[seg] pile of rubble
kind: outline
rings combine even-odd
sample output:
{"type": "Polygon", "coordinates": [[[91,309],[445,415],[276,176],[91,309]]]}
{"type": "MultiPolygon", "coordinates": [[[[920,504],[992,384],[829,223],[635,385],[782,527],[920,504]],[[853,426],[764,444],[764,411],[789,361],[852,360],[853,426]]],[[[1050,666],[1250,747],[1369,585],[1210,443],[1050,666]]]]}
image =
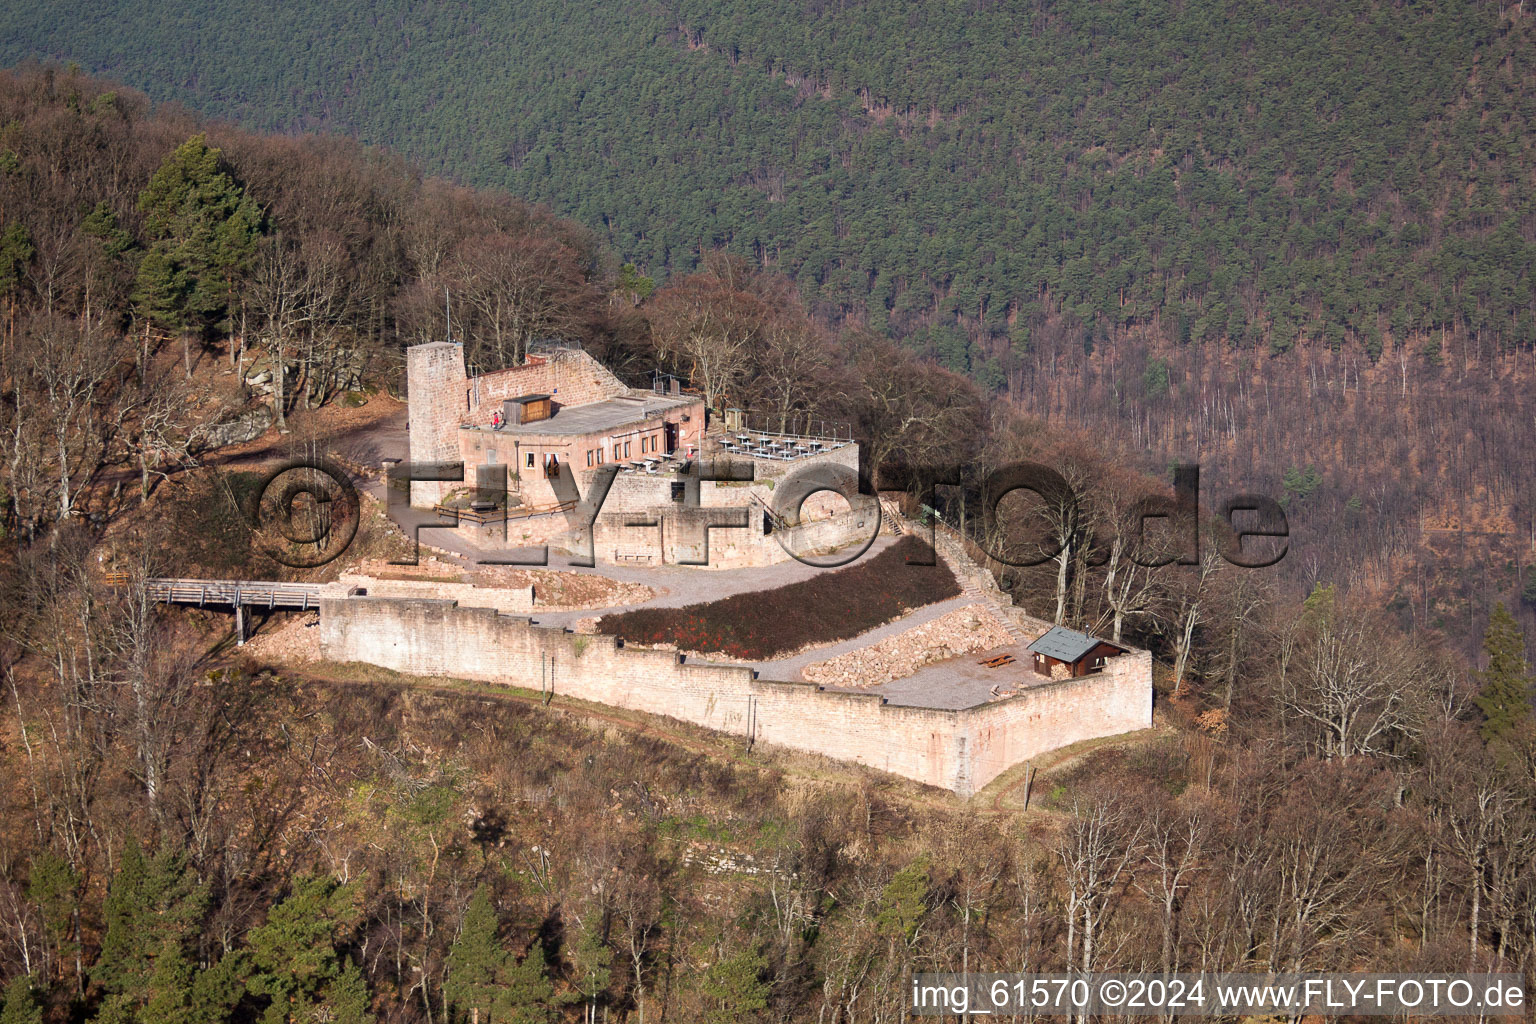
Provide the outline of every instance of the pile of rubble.
{"type": "Polygon", "coordinates": [[[321,660],[319,618],[318,610],[299,613],[278,612],[267,621],[260,623],[253,634],[241,649],[242,654],[259,662],[289,663],[321,660]]]}
{"type": "Polygon", "coordinates": [[[966,606],[874,644],[805,667],[802,671],[803,679],[823,685],[845,687],[873,686],[912,674],[925,665],[963,655],[1003,647],[1016,641],[993,608],[979,603],[966,606]]]}

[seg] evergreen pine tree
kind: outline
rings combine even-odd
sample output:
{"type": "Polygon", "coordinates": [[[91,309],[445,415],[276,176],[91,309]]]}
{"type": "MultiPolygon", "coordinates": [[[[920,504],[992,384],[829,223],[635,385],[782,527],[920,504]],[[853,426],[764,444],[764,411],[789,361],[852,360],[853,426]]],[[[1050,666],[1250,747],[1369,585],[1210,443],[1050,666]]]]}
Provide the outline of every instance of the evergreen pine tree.
{"type": "Polygon", "coordinates": [[[1482,686],[1474,702],[1486,718],[1480,731],[1485,741],[1510,740],[1531,726],[1533,682],[1525,655],[1525,640],[1513,616],[1500,602],[1495,607],[1485,634],[1483,646],[1489,660],[1488,668],[1480,674],[1482,686]]]}
{"type": "Polygon", "coordinates": [[[242,951],[231,951],[211,966],[196,973],[193,980],[190,1003],[191,1019],[198,1024],[225,1024],[233,1007],[238,1003],[245,990],[243,975],[245,960],[242,951]]]}
{"type": "Polygon", "coordinates": [[[42,1024],[43,1014],[31,976],[27,974],[21,974],[12,979],[5,989],[3,999],[3,1009],[0,1009],[0,1024],[42,1024]]]}
{"type": "Polygon", "coordinates": [[[73,959],[79,948],[74,938],[74,915],[79,903],[80,878],[67,861],[45,848],[31,863],[28,880],[27,895],[41,908],[44,924],[62,959],[67,960],[73,959]]]}
{"type": "Polygon", "coordinates": [[[340,972],[328,987],[324,1002],[328,1020],[337,1024],[370,1024],[375,1019],[370,1010],[371,1000],[366,981],[354,961],[349,957],[343,965],[340,972]]]}
{"type": "Polygon", "coordinates": [[[169,935],[163,942],[147,987],[148,998],[140,1014],[141,1020],[158,1024],[202,1024],[192,1010],[192,990],[195,971],[180,942],[169,935]]]}
{"type": "Polygon", "coordinates": [[[470,1020],[476,1009],[483,1024],[506,1020],[511,1010],[506,986],[508,975],[513,964],[511,954],[501,946],[497,935],[498,922],[485,887],[481,886],[476,890],[466,910],[459,934],[453,943],[447,958],[448,978],[444,985],[444,997],[457,1019],[470,1020]]]}
{"type": "Polygon", "coordinates": [[[882,892],[880,907],[876,917],[876,924],[880,931],[901,942],[911,944],[928,910],[927,903],[930,891],[929,866],[927,860],[920,858],[897,872],[882,892]]]}
{"type": "Polygon", "coordinates": [[[23,281],[26,267],[34,254],[35,250],[26,226],[18,221],[13,220],[0,230],[0,295],[13,297],[23,281]]]}
{"type": "Polygon", "coordinates": [[[185,304],[189,289],[187,273],[166,252],[163,247],[157,246],[144,254],[139,264],[130,298],[138,315],[156,326],[166,330],[178,330],[186,326],[185,304]]]}
{"type": "Polygon", "coordinates": [[[116,258],[132,247],[132,235],[120,226],[116,215],[109,203],[101,201],[84,218],[81,223],[82,230],[98,241],[102,256],[111,259],[116,258]]]}
{"type": "Polygon", "coordinates": [[[447,963],[449,974],[443,990],[454,1020],[470,1021],[478,1013],[480,1024],[543,1024],[554,1019],[554,987],[548,973],[548,961],[542,943],[536,941],[520,963],[499,943],[498,921],[484,886],[475,892],[466,911],[461,930],[450,951],[447,963]]]}
{"type": "Polygon", "coordinates": [[[102,1002],[95,1016],[91,1018],[91,1024],[139,1024],[131,999],[122,995],[109,995],[102,1002]]]}
{"type": "Polygon", "coordinates": [[[506,977],[506,999],[511,1012],[503,1019],[509,1024],[548,1024],[556,1019],[553,983],[549,977],[547,956],[542,943],[536,940],[524,958],[509,970],[506,977]]]}
{"type": "Polygon", "coordinates": [[[770,987],[763,979],[766,962],[755,941],[751,946],[708,966],[701,982],[701,989],[713,1002],[712,1010],[706,1019],[711,1024],[736,1024],[749,1020],[766,1008],[770,987]]]}
{"type": "Polygon", "coordinates": [[[99,955],[90,977],[109,994],[125,995],[133,1006],[142,1006],[147,999],[156,959],[168,938],[183,944],[203,914],[207,893],[194,881],[182,855],[166,850],[146,858],[136,840],[129,838],[104,903],[105,930],[99,955]]]}
{"type": "Polygon", "coordinates": [[[602,914],[589,911],[584,919],[569,949],[578,992],[586,1004],[586,1020],[594,1021],[599,998],[607,989],[611,980],[611,965],[613,953],[604,940],[602,932],[602,914]]]}
{"type": "Polygon", "coordinates": [[[212,325],[225,313],[234,292],[237,278],[248,268],[255,254],[262,216],[253,201],[222,167],[220,150],[208,146],[201,133],[177,148],[157,170],[138,200],[151,246],[140,265],[134,300],[142,315],[168,330],[212,325]]]}
{"type": "Polygon", "coordinates": [[[290,895],[270,911],[267,922],[251,932],[248,943],[250,963],[254,970],[249,985],[250,992],[270,998],[263,1022],[274,1024],[308,1018],[321,1012],[335,1013],[337,1003],[344,1004],[353,1019],[370,1020],[366,1012],[368,997],[361,975],[350,975],[335,946],[341,932],[356,922],[357,889],[354,884],[342,885],[331,877],[306,875],[296,878],[290,895]]]}

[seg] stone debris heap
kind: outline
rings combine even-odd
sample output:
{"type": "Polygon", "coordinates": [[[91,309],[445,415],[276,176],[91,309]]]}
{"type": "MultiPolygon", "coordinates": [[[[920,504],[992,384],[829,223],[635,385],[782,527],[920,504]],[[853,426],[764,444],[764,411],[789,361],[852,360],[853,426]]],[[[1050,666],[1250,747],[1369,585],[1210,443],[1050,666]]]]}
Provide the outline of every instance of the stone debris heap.
{"type": "Polygon", "coordinates": [[[976,652],[996,649],[1015,643],[1017,639],[995,612],[983,603],[965,606],[871,645],[808,666],[801,672],[805,680],[827,686],[848,687],[869,687],[913,674],[925,665],[976,652]]]}

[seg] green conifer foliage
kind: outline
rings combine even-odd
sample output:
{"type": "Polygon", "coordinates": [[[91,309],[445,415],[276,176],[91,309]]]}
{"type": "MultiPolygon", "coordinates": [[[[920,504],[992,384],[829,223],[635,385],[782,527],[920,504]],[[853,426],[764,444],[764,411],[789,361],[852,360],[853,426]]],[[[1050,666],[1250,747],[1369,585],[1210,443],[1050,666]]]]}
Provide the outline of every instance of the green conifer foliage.
{"type": "Polygon", "coordinates": [[[42,1024],[43,1018],[42,1008],[33,985],[33,980],[30,975],[22,974],[12,979],[5,989],[3,999],[3,1009],[0,1009],[0,1024],[42,1024]]]}
{"type": "Polygon", "coordinates": [[[141,315],[165,330],[198,329],[213,326],[224,317],[234,297],[238,279],[254,257],[262,218],[254,202],[222,168],[219,150],[209,147],[201,133],[177,148],[155,173],[138,200],[150,248],[141,261],[133,297],[141,315]]]}
{"type": "Polygon", "coordinates": [[[444,987],[444,995],[451,1009],[458,1018],[467,1020],[476,1009],[483,1020],[497,1020],[507,1013],[502,985],[511,962],[510,954],[500,946],[497,936],[498,922],[485,888],[481,886],[476,891],[467,907],[460,931],[451,948],[447,959],[448,977],[444,987]]]}
{"type": "Polygon", "coordinates": [[[357,922],[358,889],[355,883],[344,885],[325,875],[307,875],[297,878],[289,896],[271,910],[266,923],[250,932],[248,947],[251,969],[250,992],[270,1000],[262,1022],[276,1024],[328,1014],[333,1019],[371,1020],[365,983],[350,961],[344,961],[336,946],[343,933],[357,922]]]}
{"type": "Polygon", "coordinates": [[[507,994],[511,1013],[504,1019],[510,1024],[548,1024],[556,1019],[554,987],[548,973],[549,967],[547,955],[541,942],[536,941],[522,960],[507,972],[507,994]]]}
{"type": "Polygon", "coordinates": [[[770,987],[763,977],[767,964],[755,942],[748,947],[707,967],[700,988],[714,1003],[707,1020],[712,1024],[737,1024],[754,1019],[759,1012],[766,1009],[770,987]]]}
{"type": "Polygon", "coordinates": [[[1489,659],[1489,666],[1481,675],[1481,689],[1474,701],[1485,717],[1481,732],[1485,741],[1511,740],[1531,726],[1533,682],[1525,655],[1525,641],[1516,621],[1501,602],[1491,615],[1483,645],[1489,659]]]}
{"type": "Polygon", "coordinates": [[[930,889],[929,865],[926,860],[920,859],[898,871],[884,889],[876,922],[881,931],[904,943],[912,943],[927,912],[927,901],[930,889]]]}
{"type": "Polygon", "coordinates": [[[589,911],[579,926],[569,948],[576,988],[582,1000],[587,1003],[588,1019],[595,1019],[599,998],[606,992],[611,981],[612,950],[604,940],[602,932],[602,914],[589,911]]]}
{"type": "Polygon", "coordinates": [[[553,1019],[554,989],[548,974],[548,962],[542,943],[536,942],[520,963],[501,944],[497,934],[499,925],[488,894],[483,886],[478,889],[467,907],[463,923],[447,959],[448,978],[443,991],[455,1020],[469,1021],[478,1013],[481,1024],[540,1024],[553,1019]]]}
{"type": "Polygon", "coordinates": [[[74,920],[80,897],[80,879],[69,863],[50,850],[43,850],[32,862],[29,872],[27,894],[41,908],[44,923],[62,958],[72,959],[79,948],[74,935],[74,920]]]}
{"type": "Polygon", "coordinates": [[[168,850],[146,857],[135,839],[126,844],[103,907],[105,925],[100,954],[91,972],[92,979],[111,995],[125,996],[130,1006],[142,1006],[149,998],[157,960],[166,947],[165,942],[184,943],[202,916],[208,896],[189,871],[184,856],[168,850]]]}
{"type": "Polygon", "coordinates": [[[159,1024],[202,1024],[192,1009],[192,993],[195,970],[180,942],[167,936],[155,961],[154,971],[148,983],[149,997],[140,1015],[141,1019],[159,1024]]]}

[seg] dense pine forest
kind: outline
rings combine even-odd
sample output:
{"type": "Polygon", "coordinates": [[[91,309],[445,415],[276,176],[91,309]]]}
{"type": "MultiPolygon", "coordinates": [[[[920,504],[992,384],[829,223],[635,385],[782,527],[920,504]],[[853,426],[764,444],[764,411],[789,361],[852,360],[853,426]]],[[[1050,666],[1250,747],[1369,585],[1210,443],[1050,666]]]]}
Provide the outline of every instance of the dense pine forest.
{"type": "Polygon", "coordinates": [[[694,270],[719,247],[791,276],[809,305],[827,319],[857,318],[991,387],[1015,386],[1043,327],[1063,324],[1086,345],[1145,330],[1171,343],[1208,343],[1278,353],[1312,341],[1378,361],[1401,348],[1424,360],[1467,339],[1489,353],[1536,345],[1535,95],[1529,62],[1536,43],[1531,14],[1521,2],[1250,4],[1217,0],[899,3],[894,0],[620,4],[312,4],[282,8],[241,0],[171,12],[143,0],[10,5],[0,16],[0,64],[38,57],[81,61],[149,92],[262,130],[330,130],[393,146],[432,170],[543,202],[603,233],[621,257],[657,279],[694,270]]]}

